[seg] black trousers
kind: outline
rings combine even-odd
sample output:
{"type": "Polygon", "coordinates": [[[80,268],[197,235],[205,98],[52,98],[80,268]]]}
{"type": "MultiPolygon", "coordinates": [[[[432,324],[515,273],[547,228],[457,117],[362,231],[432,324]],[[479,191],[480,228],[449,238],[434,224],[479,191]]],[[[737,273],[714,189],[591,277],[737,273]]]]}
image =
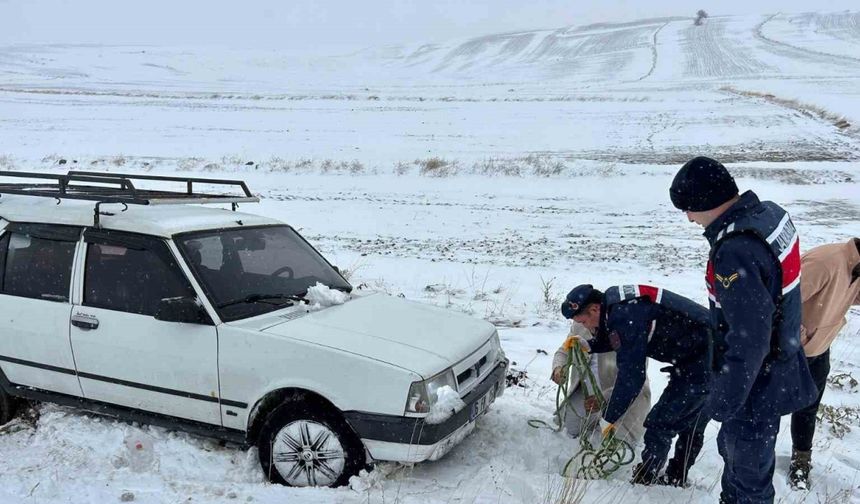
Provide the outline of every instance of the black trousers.
{"type": "Polygon", "coordinates": [[[816,415],[824,393],[830,369],[830,349],[816,357],[807,358],[807,362],[812,376],[819,391],[817,400],[811,405],[792,414],[791,421],[791,430],[793,449],[800,451],[811,451],[816,423],[816,415]]]}

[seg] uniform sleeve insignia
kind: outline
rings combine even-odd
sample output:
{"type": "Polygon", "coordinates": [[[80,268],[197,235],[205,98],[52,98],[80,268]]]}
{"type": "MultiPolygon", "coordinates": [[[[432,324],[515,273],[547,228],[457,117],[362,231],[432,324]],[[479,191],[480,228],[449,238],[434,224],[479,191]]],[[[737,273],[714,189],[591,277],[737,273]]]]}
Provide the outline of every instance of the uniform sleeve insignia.
{"type": "Polygon", "coordinates": [[[720,282],[724,288],[728,289],[734,281],[739,278],[739,274],[736,272],[730,275],[726,276],[718,275],[720,274],[715,274],[716,280],[720,282]]]}

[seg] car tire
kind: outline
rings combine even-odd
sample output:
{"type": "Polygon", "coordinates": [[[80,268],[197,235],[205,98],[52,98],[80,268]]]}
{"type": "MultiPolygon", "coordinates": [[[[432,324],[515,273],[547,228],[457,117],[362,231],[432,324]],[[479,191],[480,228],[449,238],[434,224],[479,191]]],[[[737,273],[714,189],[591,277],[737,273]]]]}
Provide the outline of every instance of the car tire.
{"type": "Polygon", "coordinates": [[[0,425],[4,425],[13,419],[17,411],[18,403],[15,398],[9,395],[0,387],[0,425]]]}
{"type": "Polygon", "coordinates": [[[291,486],[323,486],[334,487],[343,486],[366,465],[365,449],[360,439],[337,411],[314,402],[306,401],[298,396],[286,400],[269,414],[261,430],[258,440],[259,459],[266,478],[271,482],[291,486]]]}

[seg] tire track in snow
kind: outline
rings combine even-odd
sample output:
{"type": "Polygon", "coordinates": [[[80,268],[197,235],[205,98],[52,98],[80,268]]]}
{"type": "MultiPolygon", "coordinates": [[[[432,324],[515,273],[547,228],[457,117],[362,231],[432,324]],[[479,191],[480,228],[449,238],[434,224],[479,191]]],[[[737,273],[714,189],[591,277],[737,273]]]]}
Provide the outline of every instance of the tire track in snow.
{"type": "Polygon", "coordinates": [[[676,125],[676,121],[670,119],[668,113],[658,113],[651,125],[652,129],[646,138],[647,148],[654,154],[656,151],[655,145],[653,140],[655,136],[665,131],[671,127],[676,125]]]}
{"type": "Polygon", "coordinates": [[[657,40],[659,32],[666,26],[670,23],[667,21],[655,30],[652,36],[652,42],[651,46],[652,56],[652,63],[651,67],[648,72],[636,81],[641,81],[651,76],[656,68],[658,59],[657,40]]]}
{"type": "Polygon", "coordinates": [[[778,13],[770,16],[757,25],[754,31],[754,37],[759,40],[767,44],[789,50],[788,56],[799,57],[803,59],[809,59],[813,58],[818,63],[822,57],[829,59],[831,63],[843,65],[847,62],[853,65],[860,64],[860,58],[843,55],[839,55],[815,50],[797,46],[773,39],[763,34],[763,26],[780,14],[778,13]],[[794,54],[789,53],[794,52],[794,54]]]}

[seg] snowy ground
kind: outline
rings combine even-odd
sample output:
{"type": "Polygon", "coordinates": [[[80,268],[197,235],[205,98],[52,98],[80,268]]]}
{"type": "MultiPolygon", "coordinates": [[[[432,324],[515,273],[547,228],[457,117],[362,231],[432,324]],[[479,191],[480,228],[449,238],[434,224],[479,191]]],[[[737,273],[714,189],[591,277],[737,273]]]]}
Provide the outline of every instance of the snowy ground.
{"type": "MultiPolygon", "coordinates": [[[[358,284],[466,312],[497,323],[507,355],[529,374],[524,387],[510,388],[469,438],[440,461],[408,468],[385,465],[353,481],[352,488],[301,490],[263,484],[255,453],[155,428],[128,425],[51,406],[37,406],[38,420],[0,432],[0,502],[115,502],[130,491],[137,502],[553,503],[562,483],[558,471],[577,446],[563,435],[526,426],[528,418],[550,419],[555,390],[548,378],[551,355],[568,330],[556,310],[562,297],[574,284],[652,283],[705,302],[702,280],[707,247],[699,229],[670,206],[667,189],[678,164],[693,154],[709,154],[728,162],[741,187],[786,206],[795,218],[803,249],[859,235],[860,69],[856,13],[713,18],[699,28],[686,19],[668,19],[483,37],[444,45],[364,51],[348,56],[314,59],[265,51],[237,53],[190,48],[86,46],[12,46],[0,48],[0,168],[54,170],[71,168],[242,177],[263,201],[241,209],[280,218],[294,225],[358,284]],[[135,470],[124,441],[151,437],[155,456],[151,465],[135,470]]],[[[817,431],[813,491],[792,493],[785,482],[791,439],[784,420],[778,444],[777,497],[780,502],[860,502],[860,421],[854,416],[841,438],[825,421],[817,431]]],[[[714,423],[707,430],[707,443],[688,490],[631,487],[626,469],[610,481],[589,483],[583,502],[715,502],[721,468],[714,423]]],[[[851,373],[859,379],[860,311],[854,310],[832,353],[834,374],[851,373]]],[[[825,404],[860,408],[860,386],[829,387],[825,404]]],[[[654,365],[649,372],[656,393],[666,382],[654,365]]]]}
{"type": "MultiPolygon", "coordinates": [[[[352,282],[495,320],[507,353],[529,376],[525,388],[510,388],[471,437],[442,460],[409,468],[383,467],[354,484],[355,489],[295,490],[263,485],[255,453],[156,428],[139,428],[44,405],[36,427],[1,436],[0,502],[41,501],[95,502],[118,499],[126,490],[134,493],[138,502],[216,501],[282,502],[286,499],[313,502],[538,502],[560,487],[559,470],[576,445],[562,434],[532,429],[525,424],[530,417],[549,420],[555,392],[548,379],[551,354],[566,334],[566,326],[556,312],[560,297],[576,283],[614,284],[635,281],[665,286],[705,303],[701,279],[706,247],[700,231],[667,203],[666,190],[672,174],[658,166],[634,167],[634,173],[617,176],[539,179],[467,177],[433,179],[417,176],[247,175],[248,183],[265,198],[261,204],[243,207],[292,222],[334,262],[352,272],[352,282]],[[139,474],[127,467],[124,439],[142,432],[154,438],[156,465],[139,474]],[[543,282],[551,282],[549,304],[544,303],[543,282]],[[625,195],[621,206],[615,195],[625,195]]],[[[806,246],[839,240],[857,230],[856,182],[800,185],[743,177],[738,183],[785,204],[794,215],[806,246]],[[827,211],[809,203],[814,199],[832,208],[827,211]]],[[[784,481],[790,442],[785,421],[780,438],[777,493],[791,503],[857,490],[860,483],[860,458],[855,453],[859,440],[856,419],[852,431],[839,440],[822,424],[816,439],[816,486],[811,496],[789,492],[784,481]]],[[[708,429],[708,444],[693,473],[694,487],[686,491],[661,489],[635,490],[625,482],[626,472],[611,482],[591,484],[587,501],[614,501],[625,495],[647,496],[652,502],[697,500],[711,494],[721,466],[714,441],[717,425],[708,429]]],[[[833,373],[851,372],[860,377],[856,363],[860,341],[860,313],[855,313],[833,351],[833,373]]],[[[827,390],[826,404],[858,407],[860,400],[856,387],[845,391],[827,390]]],[[[650,378],[658,389],[666,382],[653,365],[650,378]]]]}

